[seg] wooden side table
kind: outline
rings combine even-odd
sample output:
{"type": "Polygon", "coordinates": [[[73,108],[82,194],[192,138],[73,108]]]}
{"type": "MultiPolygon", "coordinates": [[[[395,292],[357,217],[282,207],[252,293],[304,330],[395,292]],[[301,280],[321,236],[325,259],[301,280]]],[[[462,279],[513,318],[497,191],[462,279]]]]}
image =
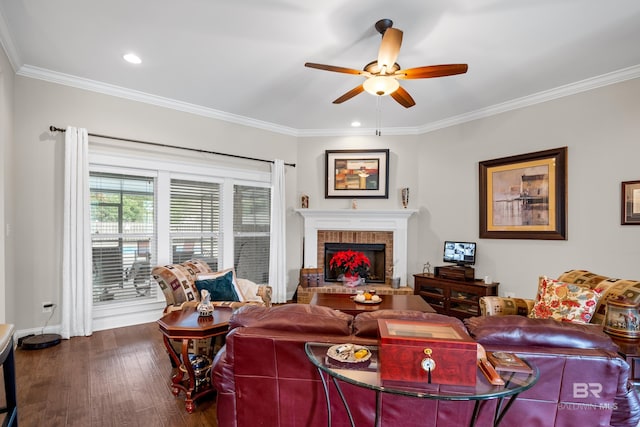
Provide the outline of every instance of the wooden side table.
{"type": "Polygon", "coordinates": [[[192,414],[195,408],[194,401],[198,398],[210,393],[215,390],[209,382],[200,387],[196,387],[196,379],[194,370],[189,357],[189,345],[192,340],[204,339],[226,334],[228,330],[229,319],[233,313],[233,309],[226,307],[216,307],[212,317],[200,317],[195,307],[188,306],[179,311],[175,311],[167,314],[157,321],[163,336],[164,343],[174,363],[178,368],[172,378],[171,385],[172,394],[177,397],[181,390],[185,392],[185,409],[192,414]],[[179,355],[170,342],[174,340],[182,340],[181,351],[179,355]],[[184,379],[185,372],[188,378],[184,379]],[[184,365],[184,369],[179,368],[184,365]]]}
{"type": "Polygon", "coordinates": [[[611,336],[612,340],[620,347],[618,353],[625,359],[630,366],[630,380],[634,386],[640,386],[640,339],[627,339],[619,337],[611,336]]]}

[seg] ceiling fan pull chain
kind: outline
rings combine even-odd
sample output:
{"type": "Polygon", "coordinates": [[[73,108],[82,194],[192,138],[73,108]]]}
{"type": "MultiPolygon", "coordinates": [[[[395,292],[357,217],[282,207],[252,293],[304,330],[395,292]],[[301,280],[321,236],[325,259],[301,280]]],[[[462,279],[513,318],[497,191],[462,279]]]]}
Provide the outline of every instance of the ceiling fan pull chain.
{"type": "Polygon", "coordinates": [[[381,136],[381,101],[382,97],[377,95],[376,100],[376,136],[381,136]]]}

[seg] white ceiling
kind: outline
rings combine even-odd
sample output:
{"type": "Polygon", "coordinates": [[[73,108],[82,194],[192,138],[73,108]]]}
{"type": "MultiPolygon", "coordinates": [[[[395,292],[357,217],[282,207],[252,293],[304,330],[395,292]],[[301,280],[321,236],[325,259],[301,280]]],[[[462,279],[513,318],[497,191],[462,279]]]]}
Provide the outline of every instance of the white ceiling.
{"type": "Polygon", "coordinates": [[[395,27],[405,31],[398,62],[403,68],[452,63],[469,63],[467,74],[441,78],[400,81],[417,103],[407,110],[388,97],[380,98],[381,126],[386,134],[418,133],[631,78],[640,77],[640,1],[636,0],[303,0],[109,0],[0,0],[0,40],[18,75],[38,78],[300,136],[357,133],[374,134],[377,114],[377,98],[365,92],[338,106],[331,101],[364,81],[361,76],[328,72],[303,67],[308,61],[359,69],[376,58],[381,38],[373,26],[380,18],[392,18],[395,27]],[[122,61],[122,55],[131,51],[142,57],[142,64],[135,66],[122,61]],[[363,122],[359,131],[349,129],[352,120],[363,122]]]}

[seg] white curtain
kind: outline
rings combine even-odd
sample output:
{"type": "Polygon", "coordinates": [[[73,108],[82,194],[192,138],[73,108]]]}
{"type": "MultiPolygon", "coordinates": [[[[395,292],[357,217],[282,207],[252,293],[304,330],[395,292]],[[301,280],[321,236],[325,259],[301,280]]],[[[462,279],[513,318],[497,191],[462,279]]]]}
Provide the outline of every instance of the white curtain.
{"type": "Polygon", "coordinates": [[[63,231],[62,302],[61,306],[62,320],[61,336],[66,339],[75,336],[88,336],[92,334],[92,282],[91,259],[90,220],[88,146],[88,131],[83,128],[68,127],[65,134],[64,225],[63,231]]]}
{"type": "Polygon", "coordinates": [[[270,252],[269,275],[269,283],[272,288],[272,303],[285,303],[287,299],[286,267],[285,214],[285,166],[283,160],[276,159],[272,167],[271,221],[270,252]]]}

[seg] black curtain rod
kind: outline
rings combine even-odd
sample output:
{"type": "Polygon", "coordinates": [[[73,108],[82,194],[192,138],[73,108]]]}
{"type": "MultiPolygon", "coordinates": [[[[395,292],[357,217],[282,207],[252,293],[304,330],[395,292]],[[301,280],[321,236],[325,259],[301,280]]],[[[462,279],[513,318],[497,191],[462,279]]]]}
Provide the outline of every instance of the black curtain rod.
{"type": "MultiPolygon", "coordinates": [[[[274,163],[274,161],[238,155],[217,152],[200,149],[191,148],[187,147],[183,147],[166,144],[145,141],[126,138],[90,133],[88,133],[89,136],[137,143],[151,145],[161,147],[178,149],[210,154],[231,157],[241,159],[264,162],[267,163],[274,163]]],[[[59,128],[52,125],[48,128],[52,132],[66,132],[66,129],[59,128]]],[[[287,166],[296,167],[296,163],[283,163],[287,166]]]]}

